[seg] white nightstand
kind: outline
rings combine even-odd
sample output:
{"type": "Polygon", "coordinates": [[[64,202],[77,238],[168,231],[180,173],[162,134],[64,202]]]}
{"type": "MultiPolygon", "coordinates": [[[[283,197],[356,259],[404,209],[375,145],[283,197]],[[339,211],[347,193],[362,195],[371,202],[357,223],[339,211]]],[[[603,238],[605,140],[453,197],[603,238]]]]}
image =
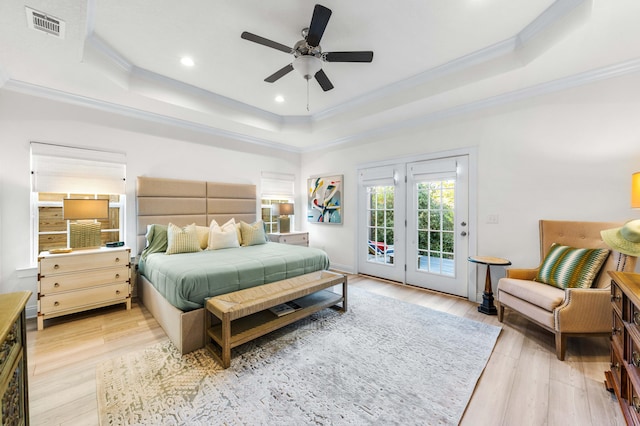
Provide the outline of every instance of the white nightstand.
{"type": "Polygon", "coordinates": [[[281,233],[269,233],[268,236],[270,241],[280,243],[292,245],[308,246],[309,242],[308,232],[297,232],[281,233]]]}
{"type": "Polygon", "coordinates": [[[130,248],[124,246],[116,248],[105,248],[81,250],[61,254],[41,253],[38,258],[38,305],[37,328],[41,331],[44,327],[44,320],[55,317],[125,302],[127,310],[131,309],[131,281],[130,248]]]}

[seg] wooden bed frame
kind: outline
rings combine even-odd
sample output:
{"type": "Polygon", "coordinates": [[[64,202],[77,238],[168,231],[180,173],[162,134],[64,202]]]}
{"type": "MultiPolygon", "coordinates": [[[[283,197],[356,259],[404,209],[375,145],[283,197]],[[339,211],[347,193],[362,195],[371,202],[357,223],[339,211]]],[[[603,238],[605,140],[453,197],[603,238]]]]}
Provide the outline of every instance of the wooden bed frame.
{"type": "MultiPolygon", "coordinates": [[[[255,222],[258,209],[255,184],[238,184],[145,177],[138,177],[136,190],[137,204],[137,241],[138,255],[146,245],[145,235],[148,225],[173,223],[179,226],[185,226],[192,223],[201,226],[208,226],[213,218],[221,224],[234,217],[236,221],[255,222]]],[[[204,347],[204,331],[205,321],[204,308],[184,312],[170,304],[153,286],[146,278],[138,274],[138,296],[143,305],[149,310],[181,353],[185,354],[197,349],[204,347]]]]}

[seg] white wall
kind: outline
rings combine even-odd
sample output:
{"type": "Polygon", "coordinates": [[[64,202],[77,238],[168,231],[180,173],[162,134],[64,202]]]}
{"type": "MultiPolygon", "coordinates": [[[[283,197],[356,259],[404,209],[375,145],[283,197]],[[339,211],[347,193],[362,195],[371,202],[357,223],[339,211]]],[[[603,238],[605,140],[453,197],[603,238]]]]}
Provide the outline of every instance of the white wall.
{"type": "MultiPolygon", "coordinates": [[[[178,129],[82,107],[62,104],[53,101],[0,90],[0,216],[2,220],[0,224],[0,293],[27,290],[37,293],[37,278],[30,262],[30,159],[29,142],[34,141],[55,143],[125,152],[127,157],[127,198],[125,242],[133,248],[136,243],[135,214],[135,178],[141,175],[159,177],[260,184],[261,171],[276,171],[299,175],[299,154],[283,152],[182,129],[178,129]],[[219,147],[204,145],[212,142],[219,147]]],[[[28,303],[28,313],[35,313],[35,296],[28,303]]]]}
{"type": "MultiPolygon", "coordinates": [[[[39,141],[109,149],[127,153],[127,162],[127,244],[135,245],[135,177],[141,175],[177,178],[259,183],[260,171],[281,171],[298,175],[298,206],[306,207],[306,177],[320,174],[344,174],[344,225],[326,226],[306,223],[304,209],[297,214],[295,228],[310,231],[310,245],[323,248],[330,254],[332,264],[356,271],[356,170],[359,164],[398,157],[433,153],[476,146],[478,155],[477,222],[477,254],[508,257],[517,266],[536,266],[539,260],[537,221],[542,218],[551,219],[622,221],[640,217],[640,212],[629,209],[630,175],[640,169],[640,75],[631,75],[456,117],[393,134],[383,135],[354,145],[310,152],[300,155],[278,151],[177,128],[0,90],[0,219],[0,293],[27,289],[36,292],[36,279],[30,264],[29,171],[29,141],[39,141]],[[488,214],[499,214],[498,225],[485,224],[488,214]],[[205,145],[213,141],[216,147],[205,145]]],[[[35,302],[32,297],[28,308],[34,313],[35,302]]]]}
{"type": "Polygon", "coordinates": [[[331,227],[307,223],[311,245],[325,248],[333,259],[350,270],[356,271],[355,239],[356,235],[357,180],[356,169],[361,164],[396,157],[431,153],[476,146],[478,155],[477,218],[478,228],[469,232],[477,232],[477,254],[510,258],[515,266],[534,267],[539,263],[538,219],[598,221],[621,221],[640,218],[640,211],[629,209],[631,173],[640,170],[640,76],[632,75],[508,104],[479,112],[462,115],[393,135],[383,135],[360,145],[324,151],[303,153],[301,179],[318,174],[344,174],[344,225],[331,227]],[[489,214],[499,214],[499,224],[486,224],[489,214]]]}

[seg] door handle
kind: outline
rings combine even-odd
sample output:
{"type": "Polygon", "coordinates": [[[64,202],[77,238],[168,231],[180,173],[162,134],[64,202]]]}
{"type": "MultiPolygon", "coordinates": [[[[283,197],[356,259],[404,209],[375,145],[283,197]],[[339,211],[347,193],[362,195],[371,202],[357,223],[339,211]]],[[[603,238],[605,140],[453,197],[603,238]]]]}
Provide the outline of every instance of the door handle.
{"type": "Polygon", "coordinates": [[[465,236],[467,235],[467,232],[465,231],[463,231],[459,234],[464,237],[465,236]]]}

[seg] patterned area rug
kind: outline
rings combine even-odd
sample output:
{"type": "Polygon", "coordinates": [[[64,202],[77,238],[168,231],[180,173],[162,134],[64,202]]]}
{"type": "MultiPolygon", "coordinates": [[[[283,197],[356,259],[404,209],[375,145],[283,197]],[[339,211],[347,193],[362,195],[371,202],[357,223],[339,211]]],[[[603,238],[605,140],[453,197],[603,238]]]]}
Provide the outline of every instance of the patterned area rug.
{"type": "Polygon", "coordinates": [[[97,368],[97,393],[101,425],[335,425],[402,424],[456,425],[460,419],[496,342],[500,328],[381,296],[356,288],[349,288],[349,311],[344,314],[328,309],[233,350],[231,367],[225,371],[202,349],[181,357],[170,342],[157,344],[147,349],[102,363],[97,368]]]}

